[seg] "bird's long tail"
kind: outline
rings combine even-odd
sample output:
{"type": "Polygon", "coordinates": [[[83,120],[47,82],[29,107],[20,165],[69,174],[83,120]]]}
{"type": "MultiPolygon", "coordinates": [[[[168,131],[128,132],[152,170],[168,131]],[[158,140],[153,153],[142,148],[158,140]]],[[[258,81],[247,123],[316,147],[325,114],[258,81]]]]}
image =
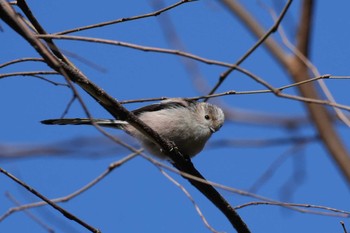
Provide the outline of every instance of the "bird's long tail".
{"type": "Polygon", "coordinates": [[[109,119],[91,119],[93,120],[86,118],[63,118],[59,119],[49,119],[41,121],[42,124],[51,125],[92,125],[92,121],[99,125],[105,127],[117,128],[121,128],[128,123],[124,121],[109,119]]]}

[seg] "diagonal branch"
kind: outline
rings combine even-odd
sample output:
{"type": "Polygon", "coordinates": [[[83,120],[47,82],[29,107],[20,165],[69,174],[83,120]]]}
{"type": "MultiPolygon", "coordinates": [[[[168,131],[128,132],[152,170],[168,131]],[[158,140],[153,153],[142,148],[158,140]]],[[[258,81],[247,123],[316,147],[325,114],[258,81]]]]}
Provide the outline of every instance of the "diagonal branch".
{"type": "MultiPolygon", "coordinates": [[[[335,162],[339,167],[350,185],[350,157],[341,139],[335,129],[330,115],[325,106],[306,103],[306,105],[309,115],[318,131],[322,141],[323,141],[326,148],[335,162]]],[[[297,37],[297,49],[306,57],[308,57],[310,44],[310,37],[314,5],[313,0],[304,0],[302,6],[302,10],[297,37]]],[[[304,62],[295,55],[292,60],[291,64],[288,68],[291,75],[295,82],[299,82],[311,78],[309,74],[308,69],[304,62]]],[[[308,98],[320,99],[315,86],[310,83],[309,84],[298,86],[301,95],[308,98]]]]}
{"type": "MultiPolygon", "coordinates": [[[[350,183],[350,159],[349,154],[344,145],[341,139],[334,128],[332,118],[324,106],[314,104],[305,102],[305,105],[309,113],[309,115],[330,155],[342,172],[349,185],[350,183]]],[[[266,47],[280,65],[284,67],[289,73],[292,79],[296,82],[301,82],[311,78],[306,64],[296,55],[291,58],[281,50],[279,46],[273,46],[273,40],[271,37],[265,43],[266,47]]],[[[308,57],[312,21],[313,9],[314,4],[312,0],[304,0],[301,6],[302,8],[299,28],[297,36],[297,49],[306,57],[308,57]]],[[[255,21],[253,16],[235,1],[222,0],[232,12],[239,17],[239,18],[255,36],[259,38],[261,37],[262,27],[255,21]]],[[[306,98],[316,99],[320,99],[320,98],[315,87],[312,83],[298,86],[301,95],[306,98]]]]}
{"type": "MultiPolygon", "coordinates": [[[[192,162],[179,153],[176,147],[174,147],[172,143],[162,138],[155,132],[141,121],[133,114],[126,109],[115,99],[110,96],[98,86],[93,83],[74,67],[56,58],[51,52],[34,34],[27,26],[23,20],[5,0],[0,0],[0,18],[31,44],[36,51],[40,54],[51,68],[61,74],[66,78],[74,82],[78,85],[92,97],[114,117],[126,121],[145,135],[157,143],[168,154],[174,165],[179,170],[190,174],[201,179],[204,179],[200,172],[195,168],[192,162]]],[[[246,233],[250,232],[246,224],[245,223],[231,205],[219,194],[214,187],[208,184],[204,184],[192,179],[188,179],[188,181],[207,197],[214,205],[216,205],[231,223],[237,231],[246,233]]]]}
{"type": "Polygon", "coordinates": [[[91,226],[82,220],[72,214],[59,206],[55,203],[43,195],[27,184],[20,180],[16,177],[10,173],[0,167],[0,172],[7,176],[11,179],[19,184],[23,187],[25,188],[33,194],[47,203],[55,209],[61,213],[67,218],[76,222],[83,226],[92,232],[96,233],[100,233],[100,230],[97,229],[91,226]]]}
{"type": "Polygon", "coordinates": [[[281,59],[281,62],[286,62],[282,51],[275,41],[272,40],[270,36],[277,31],[278,27],[288,10],[293,0],[288,0],[275,23],[272,26],[266,33],[260,26],[238,2],[226,0],[222,0],[222,4],[223,2],[230,9],[236,13],[240,18],[245,19],[242,21],[251,26],[252,32],[260,39],[239,59],[238,59],[232,68],[229,69],[222,74],[221,74],[219,79],[215,86],[212,89],[209,94],[213,94],[222,84],[226,79],[230,73],[236,69],[235,67],[240,65],[244,61],[259,47],[265,42],[266,46],[277,56],[281,59]]]}
{"type": "Polygon", "coordinates": [[[165,12],[177,7],[183,4],[195,1],[197,0],[180,0],[180,1],[171,5],[147,14],[139,15],[131,17],[123,18],[118,19],[104,22],[90,25],[71,29],[55,33],[55,34],[60,35],[68,34],[76,32],[80,32],[86,30],[107,26],[115,24],[122,23],[129,21],[137,20],[150,17],[158,16],[165,12]]]}

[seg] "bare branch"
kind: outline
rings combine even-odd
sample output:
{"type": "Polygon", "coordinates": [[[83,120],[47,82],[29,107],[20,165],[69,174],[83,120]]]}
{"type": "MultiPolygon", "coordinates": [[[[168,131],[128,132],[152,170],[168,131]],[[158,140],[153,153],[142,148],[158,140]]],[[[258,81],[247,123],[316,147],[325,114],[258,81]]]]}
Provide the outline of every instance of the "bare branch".
{"type": "Polygon", "coordinates": [[[55,75],[59,74],[58,72],[54,71],[28,71],[24,72],[16,72],[10,73],[0,74],[0,79],[3,78],[11,77],[16,76],[28,76],[45,75],[55,75]]]}
{"type": "MultiPolygon", "coordinates": [[[[66,196],[58,198],[52,199],[51,198],[51,202],[55,203],[62,202],[66,202],[72,199],[88,190],[103,179],[115,169],[119,167],[135,157],[144,150],[140,149],[137,153],[133,153],[125,157],[120,160],[109,165],[109,166],[106,170],[93,180],[81,188],[70,194],[66,196]]],[[[30,203],[30,204],[23,205],[9,209],[6,213],[1,216],[0,217],[0,222],[12,214],[16,212],[25,210],[31,208],[43,206],[49,204],[45,201],[41,201],[43,202],[30,203]]]]}
{"type": "Polygon", "coordinates": [[[1,168],[0,167],[0,172],[2,173],[20,185],[25,188],[34,195],[46,202],[48,204],[55,209],[61,213],[67,218],[76,222],[84,227],[90,231],[96,233],[100,233],[100,230],[91,226],[82,220],[71,213],[62,208],[43,195],[33,188],[16,177],[5,170],[1,168]]]}
{"type": "MultiPolygon", "coordinates": [[[[83,89],[92,97],[112,115],[118,119],[125,120],[142,133],[158,144],[169,157],[173,161],[173,165],[178,169],[186,172],[203,179],[205,179],[194,166],[191,161],[187,159],[180,154],[176,147],[174,148],[172,143],[162,138],[154,131],[137,118],[137,117],[126,109],[117,101],[88,79],[69,62],[66,63],[54,57],[47,48],[42,43],[26,26],[22,19],[20,18],[6,1],[2,0],[0,2],[0,17],[11,27],[32,45],[36,50],[45,60],[50,67],[63,75],[69,83],[70,79],[77,84],[83,89]]],[[[205,184],[189,179],[189,182],[199,190],[222,211],[235,229],[239,232],[250,232],[247,226],[238,214],[224,198],[217,192],[213,186],[205,184]]]]}
{"type": "MultiPolygon", "coordinates": [[[[349,154],[339,136],[333,127],[332,121],[330,116],[326,109],[323,106],[311,104],[311,102],[306,101],[306,105],[308,109],[311,118],[330,154],[341,170],[349,185],[350,183],[350,159],[349,154]]],[[[267,46],[268,50],[283,67],[288,71],[295,82],[303,81],[310,78],[307,67],[303,61],[297,56],[291,59],[279,49],[277,51],[278,46],[267,46]]],[[[301,7],[302,12],[299,22],[299,28],[296,48],[306,57],[308,57],[310,31],[313,9],[313,0],[304,0],[301,7]]],[[[262,27],[254,21],[253,17],[243,9],[229,6],[231,10],[235,13],[256,37],[260,38],[259,31],[262,31],[262,27]]],[[[319,96],[315,88],[311,83],[307,85],[299,86],[300,94],[307,99],[319,99],[319,96]]],[[[222,0],[228,3],[235,1],[222,0]]]]}
{"type": "MultiPolygon", "coordinates": [[[[195,180],[202,183],[209,184],[213,186],[230,192],[260,200],[262,202],[251,202],[234,208],[242,208],[246,206],[254,205],[254,203],[263,204],[276,205],[300,212],[321,215],[348,217],[350,216],[350,212],[329,207],[320,206],[308,204],[304,204],[288,203],[274,200],[249,192],[237,189],[217,183],[203,179],[197,177],[187,173],[180,171],[162,163],[157,160],[150,157],[139,151],[136,153],[132,154],[110,165],[109,168],[91,182],[75,192],[64,197],[53,199],[50,201],[54,202],[58,202],[67,201],[82,193],[90,188],[101,180],[107,175],[115,168],[123,164],[127,161],[131,159],[139,153],[144,158],[159,168],[161,167],[166,169],[172,172],[180,175],[189,179],[195,180]],[[333,212],[339,213],[341,214],[334,215],[316,211],[307,211],[307,210],[298,208],[298,207],[311,208],[315,208],[324,209],[333,212]]],[[[5,213],[4,215],[0,216],[0,221],[1,221],[13,213],[19,211],[30,208],[41,206],[48,204],[45,202],[38,202],[12,208],[5,213]]]]}
{"type": "Polygon", "coordinates": [[[193,2],[197,0],[182,0],[170,6],[169,6],[153,12],[141,15],[114,20],[100,23],[81,27],[76,28],[55,33],[54,34],[58,35],[62,35],[77,32],[94,28],[102,27],[114,24],[122,23],[124,22],[136,20],[149,17],[158,16],[163,13],[179,6],[185,3],[193,2]]]}
{"type": "Polygon", "coordinates": [[[161,173],[170,181],[180,188],[181,190],[188,198],[192,203],[194,205],[195,209],[202,220],[204,224],[211,232],[216,233],[220,233],[216,230],[210,225],[200,209],[198,205],[190,194],[184,187],[168,174],[161,168],[158,166],[157,166],[161,173]]]}
{"type": "Polygon", "coordinates": [[[239,206],[234,207],[237,209],[240,209],[246,207],[256,205],[273,205],[287,207],[302,207],[302,210],[301,208],[295,209],[298,211],[304,213],[314,214],[321,215],[336,217],[340,217],[347,218],[350,216],[350,212],[329,207],[325,206],[314,205],[308,204],[304,204],[288,203],[284,202],[280,203],[268,202],[249,202],[239,206]],[[309,210],[307,208],[319,209],[328,211],[330,212],[324,212],[309,210]]]}
{"type": "MultiPolygon", "coordinates": [[[[250,197],[255,199],[260,200],[264,203],[270,203],[296,211],[304,213],[309,213],[313,214],[324,215],[324,212],[308,212],[303,209],[297,207],[306,207],[308,206],[316,208],[325,209],[333,212],[340,213],[341,217],[350,217],[350,211],[341,210],[333,208],[307,204],[302,204],[288,203],[271,199],[263,196],[246,191],[238,189],[221,184],[211,181],[199,178],[187,173],[177,170],[162,163],[150,157],[140,153],[141,156],[157,166],[162,167],[170,171],[185,177],[201,182],[206,183],[223,190],[240,195],[250,197]]],[[[340,215],[336,215],[339,217],[340,215]]],[[[234,207],[237,208],[239,207],[234,207]]]]}
{"type": "MultiPolygon", "coordinates": [[[[317,77],[321,75],[318,70],[316,66],[306,57],[305,57],[303,53],[298,50],[289,40],[286,35],[282,26],[280,26],[278,30],[279,33],[285,46],[296,56],[304,63],[313,74],[316,78],[317,77]]],[[[335,99],[330,91],[324,81],[320,79],[321,80],[317,80],[324,94],[325,94],[329,101],[334,102],[336,102],[335,99]]],[[[341,110],[337,108],[333,108],[339,118],[349,127],[350,127],[350,121],[341,110]]],[[[271,14],[274,20],[277,20],[277,17],[275,13],[271,8],[267,8],[271,14]]]]}
{"type": "Polygon", "coordinates": [[[347,230],[343,221],[339,222],[341,223],[344,233],[347,233],[347,230]]]}
{"type": "MultiPolygon", "coordinates": [[[[349,120],[345,111],[350,111],[350,105],[336,102],[323,81],[342,78],[350,79],[350,76],[321,75],[308,57],[311,24],[313,11],[313,0],[302,0],[301,16],[296,46],[281,35],[284,44],[292,51],[292,55],[273,39],[273,34],[276,30],[283,31],[280,24],[292,1],[288,0],[283,1],[284,8],[275,21],[273,27],[266,32],[250,13],[238,4],[236,0],[220,0],[225,5],[239,16],[258,39],[254,46],[241,57],[235,65],[219,60],[214,60],[193,54],[184,52],[184,47],[179,47],[182,51],[96,38],[62,35],[119,23],[156,16],[164,12],[178,7],[192,0],[181,0],[169,6],[158,6],[150,13],[79,27],[49,35],[32,13],[25,0],[10,3],[5,0],[0,0],[0,18],[18,34],[23,37],[42,58],[28,58],[18,59],[0,64],[0,68],[6,67],[30,61],[43,62],[50,68],[52,73],[35,74],[36,71],[0,74],[0,78],[12,77],[17,75],[35,77],[56,85],[62,85],[70,87],[72,92],[72,97],[63,113],[62,118],[70,109],[72,104],[76,99],[89,119],[94,118],[85,104],[80,91],[80,87],[87,93],[116,119],[127,121],[160,147],[168,154],[174,168],[148,157],[138,149],[130,145],[125,141],[108,133],[95,123],[92,124],[102,135],[134,153],[126,158],[113,164],[102,173],[79,190],[75,190],[67,196],[53,199],[53,203],[68,201],[88,190],[110,173],[114,168],[135,157],[139,154],[157,167],[167,178],[181,189],[193,204],[203,222],[210,231],[217,232],[208,223],[195,201],[184,187],[166,173],[165,169],[180,175],[186,179],[211,201],[225,216],[234,228],[239,232],[249,232],[248,228],[235,209],[256,205],[270,205],[279,206],[304,213],[344,217],[350,217],[350,212],[322,206],[303,204],[288,203],[271,199],[254,193],[245,191],[207,180],[200,174],[186,155],[182,155],[173,144],[156,133],[125,108],[123,104],[167,99],[165,97],[120,101],[111,96],[92,82],[69,60],[76,55],[71,56],[56,45],[56,39],[67,40],[74,40],[115,45],[147,52],[153,52],[169,54],[179,57],[188,64],[195,65],[202,63],[222,67],[226,70],[216,84],[211,94],[192,97],[190,99],[198,100],[233,95],[246,95],[269,94],[273,97],[285,98],[290,100],[303,102],[309,111],[310,119],[302,114],[298,115],[291,114],[286,116],[254,111],[250,112],[222,104],[225,114],[225,119],[237,122],[272,126],[277,127],[285,133],[295,132],[303,126],[309,126],[312,121],[318,129],[309,136],[303,136],[301,132],[290,137],[285,137],[257,140],[233,140],[227,139],[209,142],[210,147],[237,146],[270,146],[291,143],[294,147],[276,160],[271,165],[256,183],[255,190],[267,181],[277,167],[287,158],[289,152],[295,152],[302,146],[316,141],[325,144],[346,177],[350,180],[350,159],[347,151],[336,132],[336,114],[347,124],[349,120]],[[261,45],[266,46],[267,50],[274,56],[283,69],[291,75],[293,82],[277,87],[270,82],[263,76],[259,76],[238,66],[254,52],[261,45]],[[252,89],[236,89],[228,88],[221,93],[214,93],[219,86],[223,83],[233,70],[237,70],[243,77],[253,81],[259,87],[252,89]],[[216,189],[226,190],[231,193],[249,197],[254,201],[233,208],[216,189]],[[51,81],[51,74],[61,75],[68,84],[62,84],[51,81]],[[324,91],[320,94],[314,84],[319,84],[324,91]],[[19,13],[17,8],[11,8],[10,4],[16,4],[23,12],[19,13]],[[294,94],[296,88],[300,89],[300,94],[294,94]]],[[[67,155],[79,151],[71,148],[48,145],[35,147],[33,145],[23,148],[38,149],[30,151],[19,150],[14,152],[28,152],[42,155],[43,151],[53,154],[67,155]]],[[[1,217],[0,221],[15,212],[38,206],[47,205],[47,202],[43,201],[12,208],[1,217]]],[[[6,145],[1,154],[7,156],[6,147],[12,149],[6,145]]],[[[98,154],[113,151],[104,148],[98,154]]],[[[294,163],[295,168],[304,167],[299,163],[294,163]]],[[[88,61],[83,58],[84,62],[101,69],[88,61]]],[[[225,98],[232,100],[237,98],[231,96],[225,98]]],[[[79,154],[90,155],[89,152],[79,154]]],[[[168,24],[164,26],[169,30],[168,24]]],[[[343,223],[344,232],[347,233],[343,223]]]]}
{"type": "MultiPolygon", "coordinates": [[[[47,231],[51,233],[54,233],[55,231],[41,220],[29,211],[28,210],[24,210],[25,214],[35,222],[42,227],[47,231]]],[[[20,206],[21,204],[8,192],[5,193],[5,194],[15,205],[20,206]]]]}
{"type": "MultiPolygon", "coordinates": [[[[224,4],[230,12],[231,12],[241,20],[241,21],[250,31],[256,38],[261,38],[264,36],[265,32],[262,27],[259,23],[244,7],[239,4],[237,0],[221,0],[222,4],[224,4]]],[[[276,60],[282,64],[280,65],[285,65],[289,62],[287,57],[285,56],[284,52],[279,45],[272,37],[268,37],[264,43],[265,47],[278,59],[276,60]]]]}
{"type": "Polygon", "coordinates": [[[64,83],[62,83],[56,82],[42,76],[40,75],[58,75],[58,73],[54,71],[27,71],[23,72],[16,72],[10,73],[0,74],[0,79],[5,78],[17,76],[29,76],[45,81],[50,83],[56,86],[61,86],[70,87],[70,86],[64,83]]]}
{"type": "MultiPolygon", "coordinates": [[[[349,185],[350,185],[350,159],[349,154],[340,137],[334,128],[330,115],[327,110],[323,106],[311,104],[306,104],[311,118],[330,154],[341,170],[349,185]]],[[[297,49],[306,57],[308,57],[310,30],[314,4],[312,0],[304,0],[302,6],[302,11],[297,39],[297,49]]],[[[309,77],[307,67],[296,55],[292,61],[291,65],[288,67],[293,78],[296,82],[303,81],[309,77]]],[[[299,86],[300,93],[307,98],[318,99],[319,97],[317,91],[313,85],[309,84],[307,85],[299,86]]]]}
{"type": "MultiPolygon", "coordinates": [[[[239,17],[243,18],[243,21],[250,25],[250,26],[256,30],[252,30],[260,39],[239,59],[232,68],[229,69],[222,74],[220,76],[219,80],[209,93],[209,94],[213,94],[221,85],[232,71],[236,69],[235,67],[239,66],[242,62],[246,59],[261,45],[272,35],[272,33],[276,32],[281,22],[289,8],[293,0],[288,0],[280,14],[278,18],[272,27],[265,33],[262,32],[261,28],[245,10],[235,1],[222,0],[222,2],[228,6],[232,10],[237,13],[239,17]]],[[[266,43],[267,47],[276,52],[280,58],[284,57],[278,46],[274,43],[271,38],[270,41],[266,43]]]]}
{"type": "Polygon", "coordinates": [[[1,64],[0,63],[0,68],[3,68],[7,66],[19,63],[31,61],[40,62],[44,62],[44,59],[40,58],[19,58],[21,59],[17,59],[1,64]]]}
{"type": "Polygon", "coordinates": [[[272,163],[265,171],[255,182],[249,189],[250,192],[255,193],[256,193],[259,188],[265,183],[267,182],[270,177],[272,177],[273,173],[280,167],[282,163],[284,163],[286,159],[296,152],[301,150],[305,146],[305,142],[299,142],[294,145],[289,149],[275,159],[272,163]]]}

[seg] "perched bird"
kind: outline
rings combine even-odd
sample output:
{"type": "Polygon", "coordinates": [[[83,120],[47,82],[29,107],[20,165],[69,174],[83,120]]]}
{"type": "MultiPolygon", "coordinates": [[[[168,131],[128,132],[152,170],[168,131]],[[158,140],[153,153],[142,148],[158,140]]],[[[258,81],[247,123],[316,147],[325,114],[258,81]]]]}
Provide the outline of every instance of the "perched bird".
{"type": "MultiPolygon", "coordinates": [[[[171,98],[155,104],[148,105],[132,111],[138,118],[154,130],[162,137],[173,142],[181,153],[186,156],[193,157],[201,151],[212,134],[219,130],[222,126],[224,122],[224,112],[218,107],[209,103],[196,101],[180,98],[171,98]]],[[[167,158],[159,146],[152,141],[151,139],[144,135],[127,122],[125,121],[110,119],[95,119],[91,120],[86,118],[63,118],[61,119],[50,119],[41,121],[41,123],[51,125],[91,125],[92,121],[101,126],[122,129],[132,136],[139,140],[144,147],[152,154],[163,159],[167,158]]]]}

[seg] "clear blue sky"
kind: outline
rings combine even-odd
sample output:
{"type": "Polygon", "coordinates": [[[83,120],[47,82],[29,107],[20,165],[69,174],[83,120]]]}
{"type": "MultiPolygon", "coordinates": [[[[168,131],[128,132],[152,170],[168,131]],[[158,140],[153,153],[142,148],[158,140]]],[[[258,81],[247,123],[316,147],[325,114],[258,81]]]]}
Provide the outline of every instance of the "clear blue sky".
{"type": "MultiPolygon", "coordinates": [[[[96,177],[106,169],[110,163],[124,157],[128,152],[115,146],[103,137],[91,126],[46,126],[39,123],[43,119],[60,117],[72,96],[71,91],[64,87],[58,87],[32,77],[13,77],[0,80],[1,117],[0,126],[0,144],[27,149],[42,146],[66,149],[70,152],[54,155],[46,153],[24,159],[0,159],[1,166],[17,176],[48,197],[54,198],[70,194],[96,177]],[[86,140],[81,143],[72,139],[86,140]]],[[[136,158],[116,170],[92,189],[67,203],[60,205],[103,232],[209,232],[196,212],[192,204],[180,189],[166,179],[157,168],[142,158],[136,158]]],[[[200,95],[180,59],[176,56],[135,50],[114,46],[72,41],[57,41],[58,45],[87,76],[114,97],[121,100],[156,97],[190,97],[200,95]],[[103,69],[96,69],[69,54],[79,55],[103,69]]],[[[349,190],[341,174],[323,147],[318,143],[311,143],[289,156],[268,181],[256,192],[260,195],[277,200],[326,206],[350,211],[349,190]],[[300,179],[295,181],[295,171],[300,179]]],[[[197,1],[177,7],[168,13],[187,51],[203,57],[233,63],[256,41],[231,14],[215,1],[197,1]]],[[[268,147],[244,147],[208,148],[194,159],[195,165],[209,180],[242,190],[248,190],[261,176],[273,162],[291,148],[290,144],[268,147]]],[[[343,0],[336,3],[321,0],[316,3],[311,45],[311,59],[322,74],[349,75],[349,57],[350,19],[348,13],[350,2],[343,0]]],[[[153,11],[152,1],[106,1],[99,3],[88,1],[28,1],[34,13],[47,31],[52,33],[80,26],[147,13],[153,11]]],[[[350,219],[300,213],[273,206],[252,206],[241,209],[239,213],[253,232],[316,232],[320,233],[343,232],[339,222],[343,220],[350,231],[350,219]]],[[[172,48],[164,37],[159,21],[165,19],[161,16],[90,30],[73,35],[96,37],[162,48],[172,48]]],[[[304,106],[296,101],[280,99],[268,94],[224,96],[218,100],[235,110],[253,111],[289,117],[305,116],[304,106]]],[[[223,139],[268,139],[299,135],[310,136],[314,135],[313,127],[307,126],[292,132],[277,128],[227,122],[221,130],[211,138],[211,142],[223,139]]],[[[259,48],[242,66],[257,74],[276,87],[291,83],[284,72],[263,48],[259,48]]],[[[0,64],[17,58],[38,56],[33,49],[1,21],[0,64]]],[[[235,232],[222,214],[206,199],[186,181],[174,174],[170,173],[191,193],[211,226],[220,231],[235,232]]],[[[87,232],[84,228],[68,220],[50,207],[29,210],[56,232],[87,232]]],[[[4,195],[7,191],[21,203],[29,203],[37,200],[34,196],[1,174],[0,179],[0,215],[15,205],[4,195]]],[[[0,223],[0,232],[47,232],[24,213],[15,213],[0,223]]],[[[240,74],[235,73],[219,88],[219,92],[231,90],[245,91],[263,89],[260,85],[240,74]]],[[[326,80],[327,84],[339,103],[350,105],[348,90],[349,80],[326,80]]],[[[197,63],[200,73],[209,86],[213,86],[224,68],[197,63]]],[[[249,1],[246,5],[267,29],[272,23],[271,17],[257,1],[249,1]]],[[[299,1],[295,1],[283,24],[289,36],[293,36],[298,17],[299,1]]],[[[48,70],[46,66],[34,63],[27,63],[0,69],[1,73],[20,71],[48,70]]],[[[81,94],[95,117],[111,117],[87,95],[81,94]]],[[[219,190],[233,206],[257,200],[219,190]]],[[[66,117],[85,117],[81,108],[75,101],[66,117]]],[[[348,148],[350,143],[349,128],[339,125],[338,130],[348,148]]],[[[124,139],[124,132],[108,131],[124,139]]],[[[51,80],[62,82],[62,77],[52,76],[51,80]]],[[[143,104],[127,105],[132,110],[143,104]]],[[[164,1],[168,6],[177,1],[164,1]]]]}

